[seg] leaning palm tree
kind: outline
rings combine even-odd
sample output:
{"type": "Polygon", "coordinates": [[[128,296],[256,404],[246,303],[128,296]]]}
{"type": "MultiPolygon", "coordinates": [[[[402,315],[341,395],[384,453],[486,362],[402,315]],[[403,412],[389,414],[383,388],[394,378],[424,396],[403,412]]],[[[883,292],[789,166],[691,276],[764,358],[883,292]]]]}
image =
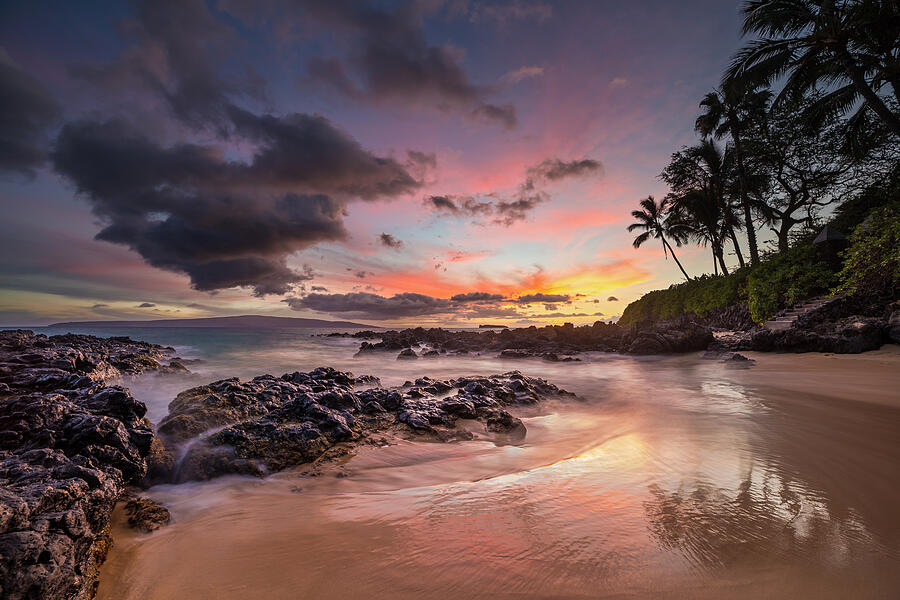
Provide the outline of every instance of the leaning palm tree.
{"type": "Polygon", "coordinates": [[[764,119],[766,110],[771,94],[768,90],[753,90],[733,83],[725,87],[708,93],[699,104],[704,110],[696,120],[694,129],[706,137],[713,137],[720,139],[727,135],[731,137],[736,157],[741,206],[747,236],[751,262],[755,267],[759,262],[759,253],[749,195],[749,177],[745,164],[742,137],[745,130],[764,119]]]}
{"type": "Polygon", "coordinates": [[[863,122],[868,111],[873,111],[894,135],[900,135],[900,116],[884,98],[892,90],[894,106],[900,98],[900,35],[900,3],[893,0],[747,0],[744,4],[743,34],[756,33],[761,37],[749,43],[736,54],[723,80],[723,85],[741,84],[752,87],[766,86],[786,75],[783,88],[775,100],[776,105],[787,99],[797,99],[818,87],[828,90],[805,115],[819,120],[830,115],[845,115],[856,108],[850,124],[863,122]]]}
{"type": "Polygon", "coordinates": [[[643,231],[633,240],[633,247],[638,248],[650,239],[660,239],[663,246],[665,258],[670,253],[681,271],[688,281],[691,279],[681,264],[667,238],[671,238],[679,247],[687,240],[688,230],[680,219],[669,219],[668,202],[665,198],[657,204],[653,196],[649,196],[640,202],[642,210],[634,210],[631,214],[638,221],[628,226],[627,231],[632,232],[639,229],[643,231]]]}

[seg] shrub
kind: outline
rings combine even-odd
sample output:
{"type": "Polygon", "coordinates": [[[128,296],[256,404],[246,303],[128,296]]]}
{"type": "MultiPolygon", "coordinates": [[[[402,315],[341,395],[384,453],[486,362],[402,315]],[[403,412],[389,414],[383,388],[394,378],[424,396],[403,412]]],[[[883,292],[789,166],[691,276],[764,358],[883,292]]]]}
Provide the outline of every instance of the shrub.
{"type": "Polygon", "coordinates": [[[837,292],[870,296],[894,296],[900,283],[900,201],[874,210],[864,222],[856,228],[850,238],[850,246],[843,254],[843,268],[838,276],[840,281],[837,292]]]}
{"type": "Polygon", "coordinates": [[[828,265],[817,258],[815,249],[810,243],[806,243],[792,248],[785,252],[768,255],[758,267],[740,269],[727,276],[701,276],[690,281],[670,286],[669,289],[652,291],[627,306],[619,320],[620,325],[646,320],[657,320],[670,318],[686,313],[694,313],[703,317],[716,309],[746,302],[755,321],[763,322],[785,307],[804,299],[827,291],[835,282],[835,275],[828,265]]]}
{"type": "Polygon", "coordinates": [[[745,284],[748,269],[741,269],[727,277],[704,275],[683,283],[671,285],[668,289],[651,291],[627,306],[618,322],[622,325],[646,320],[666,319],[685,313],[693,313],[703,316],[716,309],[746,301],[745,284]]]}
{"type": "Polygon", "coordinates": [[[809,244],[804,244],[770,256],[752,271],[747,278],[747,289],[748,305],[752,318],[759,323],[771,317],[783,308],[810,297],[827,291],[835,283],[835,275],[831,268],[817,257],[815,248],[809,244]]]}

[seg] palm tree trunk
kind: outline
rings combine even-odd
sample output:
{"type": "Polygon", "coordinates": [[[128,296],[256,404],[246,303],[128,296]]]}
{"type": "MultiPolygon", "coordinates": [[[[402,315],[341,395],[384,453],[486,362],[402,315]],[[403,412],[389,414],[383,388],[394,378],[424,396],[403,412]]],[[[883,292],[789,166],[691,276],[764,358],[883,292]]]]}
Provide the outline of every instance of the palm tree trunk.
{"type": "Polygon", "coordinates": [[[727,276],[729,273],[725,263],[723,254],[724,254],[721,244],[717,242],[714,248],[714,252],[717,248],[716,256],[718,259],[721,270],[723,275],[727,276]]]}
{"type": "MultiPolygon", "coordinates": [[[[738,174],[742,207],[744,214],[745,225],[747,233],[751,264],[755,267],[759,262],[759,255],[755,229],[753,223],[752,215],[748,197],[745,173],[741,140],[736,121],[733,120],[731,130],[735,148],[738,167],[738,174]]],[[[742,267],[744,266],[742,257],[740,261],[742,267]]]]}
{"type": "Polygon", "coordinates": [[[692,280],[691,279],[685,270],[675,254],[674,250],[668,242],[663,237],[662,240],[665,247],[668,247],[668,249],[679,268],[688,281],[692,280]]]}
{"type": "Polygon", "coordinates": [[[887,107],[879,96],[867,83],[863,72],[856,63],[845,44],[837,47],[836,52],[846,74],[874,112],[879,116],[894,134],[900,136],[900,119],[887,107]]]}
{"type": "Polygon", "coordinates": [[[739,263],[739,267],[742,268],[746,265],[743,257],[737,237],[733,228],[729,226],[729,236],[732,241],[734,247],[735,253],[739,263]]]}

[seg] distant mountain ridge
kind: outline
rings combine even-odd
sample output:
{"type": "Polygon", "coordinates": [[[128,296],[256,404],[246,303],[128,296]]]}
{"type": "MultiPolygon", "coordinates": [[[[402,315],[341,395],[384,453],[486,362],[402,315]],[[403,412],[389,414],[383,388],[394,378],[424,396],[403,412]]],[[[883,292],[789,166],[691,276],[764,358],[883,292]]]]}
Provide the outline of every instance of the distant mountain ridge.
{"type": "Polygon", "coordinates": [[[141,320],[129,321],[124,320],[114,321],[82,321],[54,323],[48,327],[92,327],[96,328],[113,327],[138,327],[161,328],[184,327],[219,328],[240,328],[267,329],[290,328],[344,328],[377,329],[381,327],[346,321],[333,321],[317,319],[252,315],[198,318],[174,319],[141,320]]]}

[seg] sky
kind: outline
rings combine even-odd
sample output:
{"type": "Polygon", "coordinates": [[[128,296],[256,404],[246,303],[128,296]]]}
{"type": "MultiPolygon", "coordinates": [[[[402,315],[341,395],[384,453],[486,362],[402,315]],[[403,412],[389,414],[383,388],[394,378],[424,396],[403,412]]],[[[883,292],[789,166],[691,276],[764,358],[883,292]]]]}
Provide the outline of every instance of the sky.
{"type": "MultiPolygon", "coordinates": [[[[66,2],[11,0],[0,5],[0,319],[0,325],[41,325],[59,321],[179,318],[256,314],[347,320],[386,326],[577,323],[614,320],[630,301],[682,278],[676,266],[655,243],[634,250],[626,228],[640,199],[667,193],[658,176],[673,151],[697,140],[692,128],[700,98],[714,87],[739,41],[739,3],[720,0],[651,1],[429,0],[408,1],[184,0],[66,2]]],[[[684,247],[678,255],[692,275],[712,270],[706,250],[684,247]]]]}

